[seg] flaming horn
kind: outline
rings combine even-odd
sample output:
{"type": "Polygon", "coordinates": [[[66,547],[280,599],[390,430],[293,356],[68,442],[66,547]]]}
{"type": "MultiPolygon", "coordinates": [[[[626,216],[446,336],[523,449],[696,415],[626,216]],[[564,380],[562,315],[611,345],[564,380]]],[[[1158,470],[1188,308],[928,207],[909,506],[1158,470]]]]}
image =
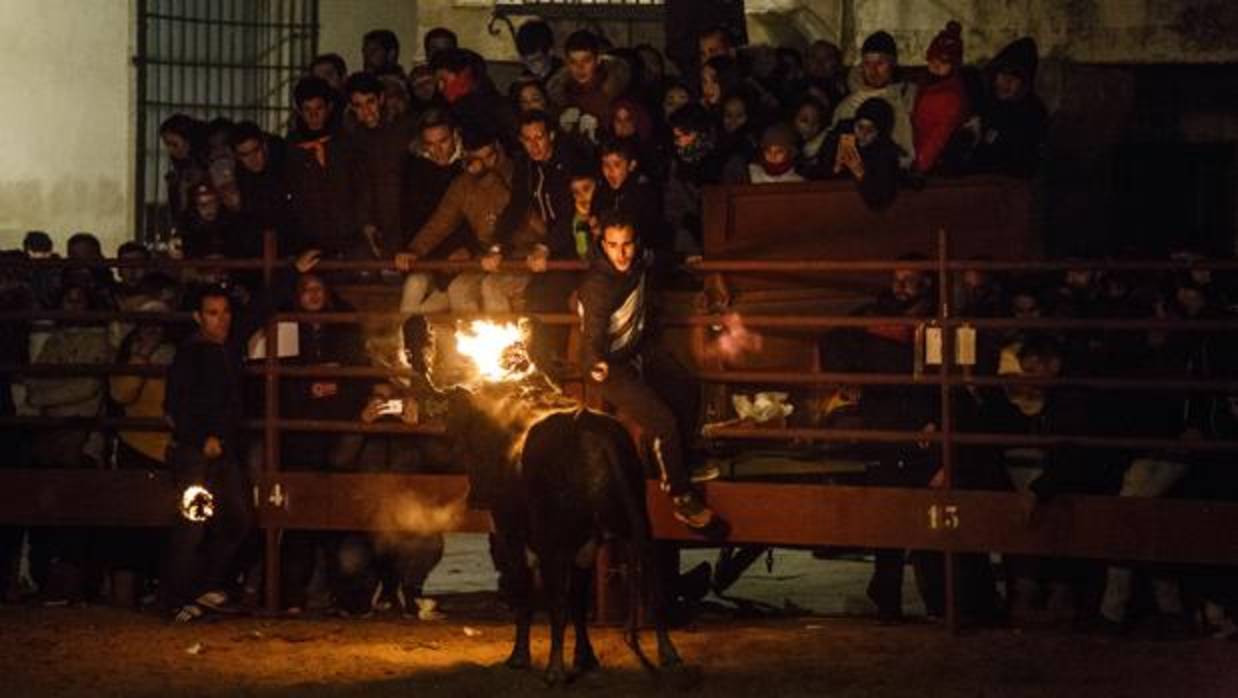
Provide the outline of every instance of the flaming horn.
{"type": "Polygon", "coordinates": [[[460,355],[468,359],[476,368],[481,378],[488,382],[510,382],[522,380],[530,375],[534,370],[525,350],[523,329],[516,323],[499,323],[482,320],[475,320],[466,325],[458,326],[456,334],[456,347],[460,355]]]}

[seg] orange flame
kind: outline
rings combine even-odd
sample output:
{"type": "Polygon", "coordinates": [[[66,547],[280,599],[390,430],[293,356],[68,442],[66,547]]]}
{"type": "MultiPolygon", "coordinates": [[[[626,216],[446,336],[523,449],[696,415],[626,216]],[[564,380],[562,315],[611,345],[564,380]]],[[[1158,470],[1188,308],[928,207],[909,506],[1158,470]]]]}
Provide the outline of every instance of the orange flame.
{"type": "Polygon", "coordinates": [[[460,326],[456,333],[456,347],[459,354],[469,360],[476,368],[481,378],[489,382],[505,382],[522,380],[532,372],[533,368],[525,350],[523,330],[517,323],[498,323],[482,320],[474,320],[466,326],[460,326]]]}

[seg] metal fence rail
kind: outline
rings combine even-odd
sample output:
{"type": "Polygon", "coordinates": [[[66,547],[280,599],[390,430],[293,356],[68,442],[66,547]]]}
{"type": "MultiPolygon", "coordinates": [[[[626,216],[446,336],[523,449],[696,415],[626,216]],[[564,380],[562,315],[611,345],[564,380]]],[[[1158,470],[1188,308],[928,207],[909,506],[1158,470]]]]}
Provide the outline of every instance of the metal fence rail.
{"type": "MultiPolygon", "coordinates": [[[[706,438],[758,441],[802,440],[853,443],[930,443],[940,450],[945,487],[934,489],[875,488],[722,482],[705,485],[706,497],[731,526],[724,541],[798,545],[855,545],[933,549],[953,553],[979,551],[1069,555],[1136,560],[1238,564],[1238,504],[1103,497],[1064,496],[1028,520],[1021,494],[954,490],[955,448],[976,445],[1072,445],[1086,448],[1237,452],[1238,441],[1123,438],[1103,435],[1037,435],[961,432],[955,427],[951,395],[962,387],[1022,384],[1098,389],[1238,393],[1238,381],[1070,377],[1047,379],[971,375],[946,362],[920,375],[728,370],[718,365],[702,367],[697,377],[715,383],[802,386],[841,385],[916,385],[940,390],[939,427],[935,432],[861,429],[777,428],[729,426],[711,429],[706,438]]],[[[280,466],[278,445],[281,432],[309,431],[444,436],[442,425],[365,424],[355,421],[281,419],[278,382],[283,377],[381,378],[400,373],[371,366],[321,367],[281,365],[273,353],[248,372],[263,379],[266,388],[262,419],[247,420],[244,427],[263,432],[263,471],[256,477],[254,495],[267,545],[267,604],[278,607],[279,533],[284,528],[366,529],[384,525],[374,517],[386,501],[410,492],[437,502],[459,498],[468,486],[462,476],[434,476],[285,472],[280,466]]],[[[113,471],[0,470],[0,522],[33,525],[165,525],[175,514],[167,474],[113,471]]],[[[744,326],[810,332],[826,328],[935,323],[938,327],[1035,328],[1074,331],[1238,331],[1235,320],[1015,320],[954,317],[949,306],[951,272],[976,268],[978,263],[949,260],[943,233],[937,261],[791,262],[704,261],[690,267],[706,273],[788,271],[820,273],[853,273],[914,267],[937,272],[942,301],[934,317],[744,316],[744,326]]],[[[90,425],[100,428],[162,430],[168,427],[159,419],[0,417],[2,427],[41,428],[90,425]]],[[[79,365],[0,365],[0,373],[30,376],[67,375],[159,375],[162,369],[147,366],[79,365]]],[[[41,312],[0,313],[4,321],[58,320],[187,322],[188,314],[41,312]]],[[[267,346],[274,346],[278,321],[356,322],[403,317],[397,313],[279,313],[266,324],[267,346]]],[[[1088,267],[1180,271],[1183,262],[993,263],[993,267],[1032,270],[1088,267]]],[[[648,499],[656,534],[662,538],[701,542],[672,520],[664,497],[652,490],[648,499]]],[[[268,238],[264,258],[230,263],[237,268],[262,269],[267,282],[285,261],[275,259],[273,238],[268,238]]],[[[486,514],[460,509],[458,530],[487,530],[486,514]]],[[[670,323],[694,328],[719,323],[721,315],[671,316],[670,323]]],[[[946,566],[948,616],[955,625],[953,563],[946,566]]],[[[575,324],[576,316],[564,313],[538,316],[553,324],[575,324]]],[[[435,270],[472,270],[477,263],[438,263],[435,270]]],[[[1238,263],[1200,263],[1184,267],[1238,269],[1238,263]]],[[[952,332],[943,332],[945,357],[951,357],[952,332]]],[[[580,387],[585,402],[596,402],[594,391],[580,387]]],[[[364,263],[366,268],[389,267],[388,263],[364,263]]],[[[106,259],[97,266],[122,266],[106,259]]]]}

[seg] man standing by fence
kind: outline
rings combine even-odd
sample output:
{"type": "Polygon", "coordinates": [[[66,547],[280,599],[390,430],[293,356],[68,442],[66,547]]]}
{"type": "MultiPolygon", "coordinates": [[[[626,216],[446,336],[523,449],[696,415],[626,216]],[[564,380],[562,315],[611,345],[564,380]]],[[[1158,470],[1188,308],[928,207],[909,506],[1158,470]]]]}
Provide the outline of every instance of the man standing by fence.
{"type": "MultiPolygon", "coordinates": [[[[289,279],[279,278],[271,299],[256,299],[240,311],[234,327],[230,295],[224,287],[209,287],[200,294],[194,314],[198,329],[178,351],[169,373],[164,412],[174,431],[167,461],[171,467],[181,513],[171,531],[163,566],[161,595],[165,607],[176,611],[175,620],[185,623],[203,615],[203,608],[222,609],[230,602],[225,584],[236,554],[254,523],[247,474],[242,470],[240,436],[243,407],[243,359],[246,342],[266,321],[281,296],[291,295],[289,279]]],[[[319,252],[311,250],[298,257],[294,265],[299,273],[307,273],[317,265],[319,252]]]]}

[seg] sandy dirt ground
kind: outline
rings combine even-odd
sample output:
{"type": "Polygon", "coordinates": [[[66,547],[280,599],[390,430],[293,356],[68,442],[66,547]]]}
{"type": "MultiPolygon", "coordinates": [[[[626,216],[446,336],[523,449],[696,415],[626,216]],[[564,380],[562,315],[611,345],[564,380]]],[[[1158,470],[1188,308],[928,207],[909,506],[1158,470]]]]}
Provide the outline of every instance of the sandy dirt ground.
{"type": "MultiPolygon", "coordinates": [[[[510,625],[496,618],[460,618],[445,622],[319,619],[230,619],[179,627],[155,617],[100,608],[56,609],[0,609],[0,671],[6,696],[417,696],[547,696],[539,673],[512,671],[500,665],[510,648],[510,625]]],[[[769,621],[708,620],[674,634],[681,654],[701,674],[693,689],[683,689],[679,676],[658,680],[642,672],[614,629],[595,630],[595,642],[604,670],[577,680],[568,690],[590,696],[689,695],[716,696],[879,696],[956,697],[1001,696],[1158,696],[1229,697],[1238,695],[1238,644],[1205,640],[1161,642],[1133,639],[1099,639],[1059,633],[1018,633],[1006,630],[951,637],[935,625],[881,626],[865,619],[810,617],[769,621]]],[[[535,633],[534,656],[545,658],[545,629],[535,633]]]]}
{"type": "MultiPolygon", "coordinates": [[[[575,681],[566,691],[587,696],[697,695],[702,696],[852,696],[940,698],[1097,696],[1225,698],[1238,697],[1238,643],[1203,639],[1156,641],[1144,636],[1111,639],[1056,631],[984,630],[951,637],[940,625],[925,623],[883,627],[867,616],[862,590],[869,568],[864,562],[818,561],[803,551],[779,551],[770,570],[759,563],[733,590],[770,608],[795,609],[794,617],[756,618],[708,612],[691,627],[672,633],[683,657],[693,670],[655,679],[642,671],[614,628],[596,628],[592,634],[603,669],[575,681]]],[[[538,672],[515,672],[500,665],[510,650],[512,626],[493,596],[493,573],[485,559],[483,537],[454,537],[427,590],[439,596],[447,621],[421,622],[390,615],[371,619],[220,617],[178,627],[155,615],[97,607],[44,609],[26,606],[0,607],[0,696],[104,697],[109,696],[334,696],[469,697],[549,695],[538,672]]],[[[548,645],[544,623],[534,631],[534,662],[543,665],[548,645]]],[[[712,556],[708,550],[685,554],[685,567],[712,556]]],[[[645,648],[654,653],[653,636],[645,634],[645,648]]]]}

